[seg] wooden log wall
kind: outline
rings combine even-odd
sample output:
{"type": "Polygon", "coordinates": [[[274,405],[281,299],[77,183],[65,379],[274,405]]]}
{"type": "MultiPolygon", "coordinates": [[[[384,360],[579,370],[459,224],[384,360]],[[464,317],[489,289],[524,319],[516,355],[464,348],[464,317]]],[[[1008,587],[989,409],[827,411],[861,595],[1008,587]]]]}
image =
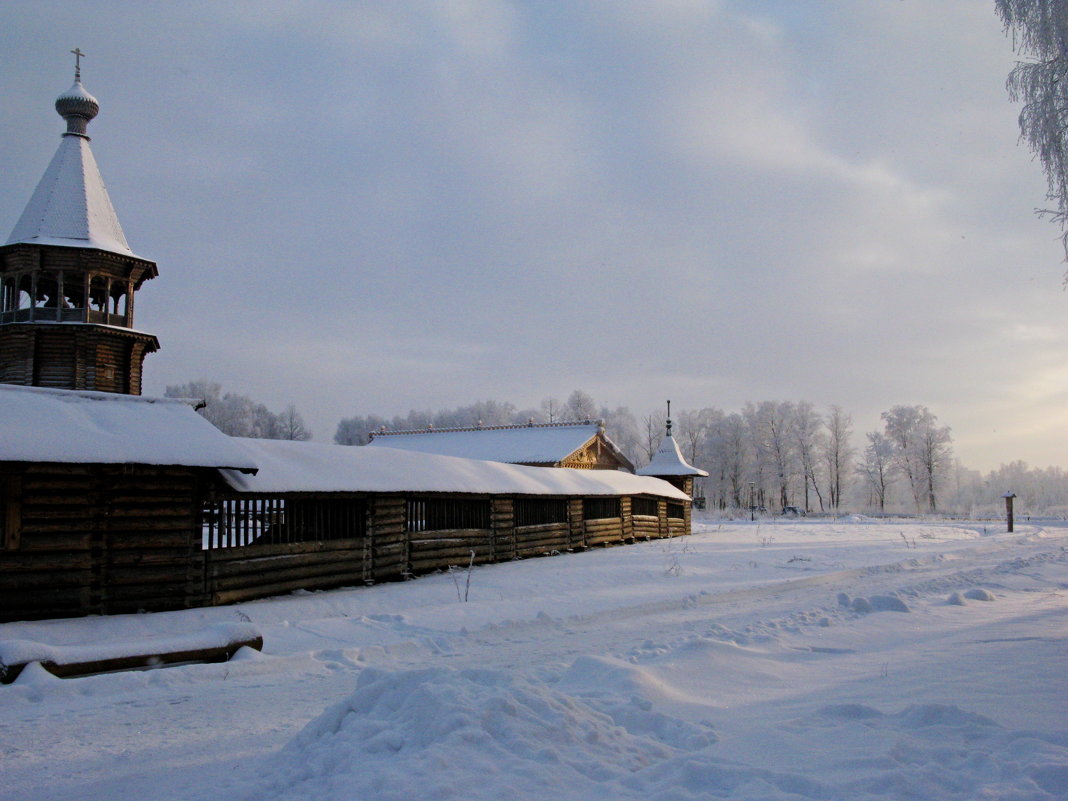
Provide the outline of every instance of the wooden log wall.
{"type": "Polygon", "coordinates": [[[612,545],[623,543],[623,526],[621,517],[588,520],[585,521],[585,537],[587,547],[612,545]]]}
{"type": "Polygon", "coordinates": [[[567,498],[567,521],[516,527],[513,498],[488,498],[490,528],[409,531],[404,494],[365,495],[369,523],[366,535],[347,539],[301,542],[260,542],[240,546],[202,549],[202,511],[215,479],[213,471],[188,468],[33,464],[4,466],[0,478],[4,524],[0,555],[0,621],[173,609],[240,602],[301,589],[323,589],[400,579],[457,566],[489,563],[615,544],[639,538],[682,535],[690,532],[686,517],[667,517],[667,503],[658,501],[659,516],[632,515],[629,499],[622,499],[619,517],[584,520],[583,498],[567,498]]]}
{"type": "Polygon", "coordinates": [[[635,540],[647,540],[661,537],[660,521],[658,517],[646,515],[634,515],[631,522],[635,540]]]}
{"type": "Polygon", "coordinates": [[[568,550],[581,550],[587,547],[585,536],[583,498],[570,498],[568,501],[569,535],[568,550]]]}
{"type": "Polygon", "coordinates": [[[370,553],[371,557],[370,562],[365,571],[365,578],[371,582],[402,578],[409,573],[408,565],[410,556],[405,528],[406,517],[405,510],[405,500],[403,496],[375,496],[372,502],[372,512],[370,553]]]}
{"type": "Polygon", "coordinates": [[[192,468],[179,468],[32,464],[9,469],[3,480],[8,488],[17,483],[17,499],[9,495],[7,529],[17,515],[18,539],[0,551],[0,620],[12,620],[185,608],[203,600],[203,578],[198,539],[198,497],[205,477],[192,468]]]}
{"type": "Polygon", "coordinates": [[[620,499],[622,531],[622,538],[623,542],[630,543],[634,542],[633,520],[632,509],[632,500],[629,496],[625,496],[620,499]]]}
{"type": "Polygon", "coordinates": [[[0,381],[7,383],[69,389],[82,389],[139,395],[141,390],[142,363],[145,355],[155,349],[154,338],[149,335],[92,326],[59,326],[42,324],[22,326],[0,326],[0,381]]]}
{"type": "Polygon", "coordinates": [[[571,530],[568,522],[562,522],[516,527],[515,532],[515,557],[521,558],[554,554],[568,551],[571,546],[571,530]]]}
{"type": "Polygon", "coordinates": [[[206,583],[210,591],[208,603],[214,606],[305,589],[310,590],[360,585],[364,584],[364,552],[362,539],[352,539],[299,543],[260,544],[206,551],[205,564],[206,583]]]}
{"type": "Polygon", "coordinates": [[[491,502],[491,525],[493,532],[493,543],[494,561],[505,561],[517,558],[517,548],[515,518],[515,505],[510,498],[493,498],[491,502]]]}
{"type": "Polygon", "coordinates": [[[494,562],[494,534],[492,529],[452,529],[414,534],[410,534],[410,557],[406,574],[417,575],[451,567],[464,567],[470,564],[484,564],[494,562]]]}

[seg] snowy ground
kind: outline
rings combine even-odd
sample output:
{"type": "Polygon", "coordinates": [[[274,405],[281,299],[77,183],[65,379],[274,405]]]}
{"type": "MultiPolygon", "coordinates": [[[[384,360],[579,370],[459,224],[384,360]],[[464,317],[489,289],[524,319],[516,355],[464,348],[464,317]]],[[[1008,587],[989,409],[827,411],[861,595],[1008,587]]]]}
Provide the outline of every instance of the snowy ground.
{"type": "Polygon", "coordinates": [[[998,524],[849,521],[698,522],[691,537],[474,569],[465,604],[466,574],[436,575],[401,584],[289,596],[231,607],[175,613],[1,625],[0,636],[66,645],[184,635],[222,621],[250,620],[264,635],[264,653],[244,651],[233,662],[60,680],[30,667],[15,685],[0,687],[0,799],[405,799],[654,799],[1068,799],[1068,527],[1028,523],[1010,535],[998,524]]]}

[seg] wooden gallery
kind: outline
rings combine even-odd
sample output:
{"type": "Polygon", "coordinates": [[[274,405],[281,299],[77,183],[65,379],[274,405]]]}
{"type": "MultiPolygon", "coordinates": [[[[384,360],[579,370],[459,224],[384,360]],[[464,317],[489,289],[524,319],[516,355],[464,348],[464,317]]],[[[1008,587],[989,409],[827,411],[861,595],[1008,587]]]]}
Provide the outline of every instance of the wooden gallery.
{"type": "Polygon", "coordinates": [[[231,438],[196,413],[197,401],[140,397],[142,360],[159,346],[155,337],[134,329],[134,296],[144,282],[157,276],[156,265],[134,254],[125,238],[90,150],[86,129],[100,108],[76,74],[74,85],[55,102],[67,125],[60,146],[0,254],[0,621],[172,609],[236,602],[297,590],[347,586],[404,578],[457,565],[480,564],[689,533],[693,476],[704,474],[685,462],[669,430],[655,459],[637,475],[597,424],[537,425],[383,436],[367,447],[231,438]]]}

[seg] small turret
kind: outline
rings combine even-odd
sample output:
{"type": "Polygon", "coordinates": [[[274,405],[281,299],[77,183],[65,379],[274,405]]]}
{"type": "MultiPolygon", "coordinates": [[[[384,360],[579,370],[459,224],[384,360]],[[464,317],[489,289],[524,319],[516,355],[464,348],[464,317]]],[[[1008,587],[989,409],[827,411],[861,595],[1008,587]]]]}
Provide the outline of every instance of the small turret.
{"type": "Polygon", "coordinates": [[[667,481],[693,497],[693,478],[708,476],[707,472],[691,465],[684,458],[679,447],[672,434],[672,423],[670,413],[670,401],[667,402],[668,414],[666,424],[666,432],[657,451],[649,463],[635,472],[639,475],[653,476],[667,481]]]}

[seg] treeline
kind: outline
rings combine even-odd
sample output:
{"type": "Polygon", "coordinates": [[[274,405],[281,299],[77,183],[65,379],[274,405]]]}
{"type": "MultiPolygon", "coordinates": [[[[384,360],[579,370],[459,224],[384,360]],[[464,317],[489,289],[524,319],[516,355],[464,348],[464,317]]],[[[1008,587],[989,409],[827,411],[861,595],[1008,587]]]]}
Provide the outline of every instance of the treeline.
{"type": "Polygon", "coordinates": [[[231,436],[267,439],[294,440],[310,440],[311,436],[300,414],[292,403],[279,413],[272,413],[266,406],[243,395],[222,392],[221,384],[204,380],[178,385],[168,385],[165,390],[164,397],[204,400],[205,405],[198,411],[223,432],[231,436]]]}
{"type": "MultiPolygon", "coordinates": [[[[1018,513],[1068,515],[1068,475],[1059,467],[1037,469],[1017,460],[985,475],[961,465],[953,456],[951,431],[926,406],[896,406],[882,413],[880,429],[857,435],[851,415],[835,404],[821,410],[806,401],[761,401],[732,412],[710,407],[674,411],[673,434],[688,462],[710,473],[696,483],[696,491],[709,508],[727,511],[746,510],[751,504],[775,514],[792,505],[810,512],[844,512],[1000,514],[1004,509],[1003,493],[1015,492],[1018,513]]],[[[666,409],[637,415],[627,407],[597,403],[588,393],[577,389],[564,400],[546,398],[538,408],[520,408],[509,402],[487,400],[440,411],[409,411],[406,415],[350,417],[340,420],[333,440],[343,445],[365,445],[373,431],[525,424],[529,422],[603,421],[607,435],[638,468],[650,461],[665,433],[666,409]]],[[[202,380],[166,387],[165,396],[204,399],[207,405],[199,412],[226,434],[242,437],[299,440],[312,438],[293,404],[276,413],[249,397],[224,391],[219,383],[202,380]]]]}
{"type": "MultiPolygon", "coordinates": [[[[951,431],[926,406],[896,406],[882,413],[880,429],[857,435],[851,415],[836,404],[821,410],[806,401],[761,401],[731,412],[712,407],[674,411],[673,434],[688,461],[710,474],[697,482],[696,494],[705,498],[707,507],[727,511],[747,509],[751,504],[774,514],[791,505],[813,512],[867,512],[997,514],[1003,509],[1002,493],[1012,489],[1017,495],[1016,508],[1022,513],[1068,513],[1068,476],[1060,468],[1034,469],[1018,461],[985,475],[961,465],[953,456],[951,431]]],[[[508,402],[483,401],[449,410],[417,411],[391,417],[369,415],[340,420],[334,442],[349,445],[366,444],[372,431],[459,427],[603,419],[607,435],[638,467],[650,461],[665,431],[666,410],[637,415],[627,407],[598,404],[589,394],[577,389],[564,401],[547,397],[538,408],[521,409],[508,402]]]]}

